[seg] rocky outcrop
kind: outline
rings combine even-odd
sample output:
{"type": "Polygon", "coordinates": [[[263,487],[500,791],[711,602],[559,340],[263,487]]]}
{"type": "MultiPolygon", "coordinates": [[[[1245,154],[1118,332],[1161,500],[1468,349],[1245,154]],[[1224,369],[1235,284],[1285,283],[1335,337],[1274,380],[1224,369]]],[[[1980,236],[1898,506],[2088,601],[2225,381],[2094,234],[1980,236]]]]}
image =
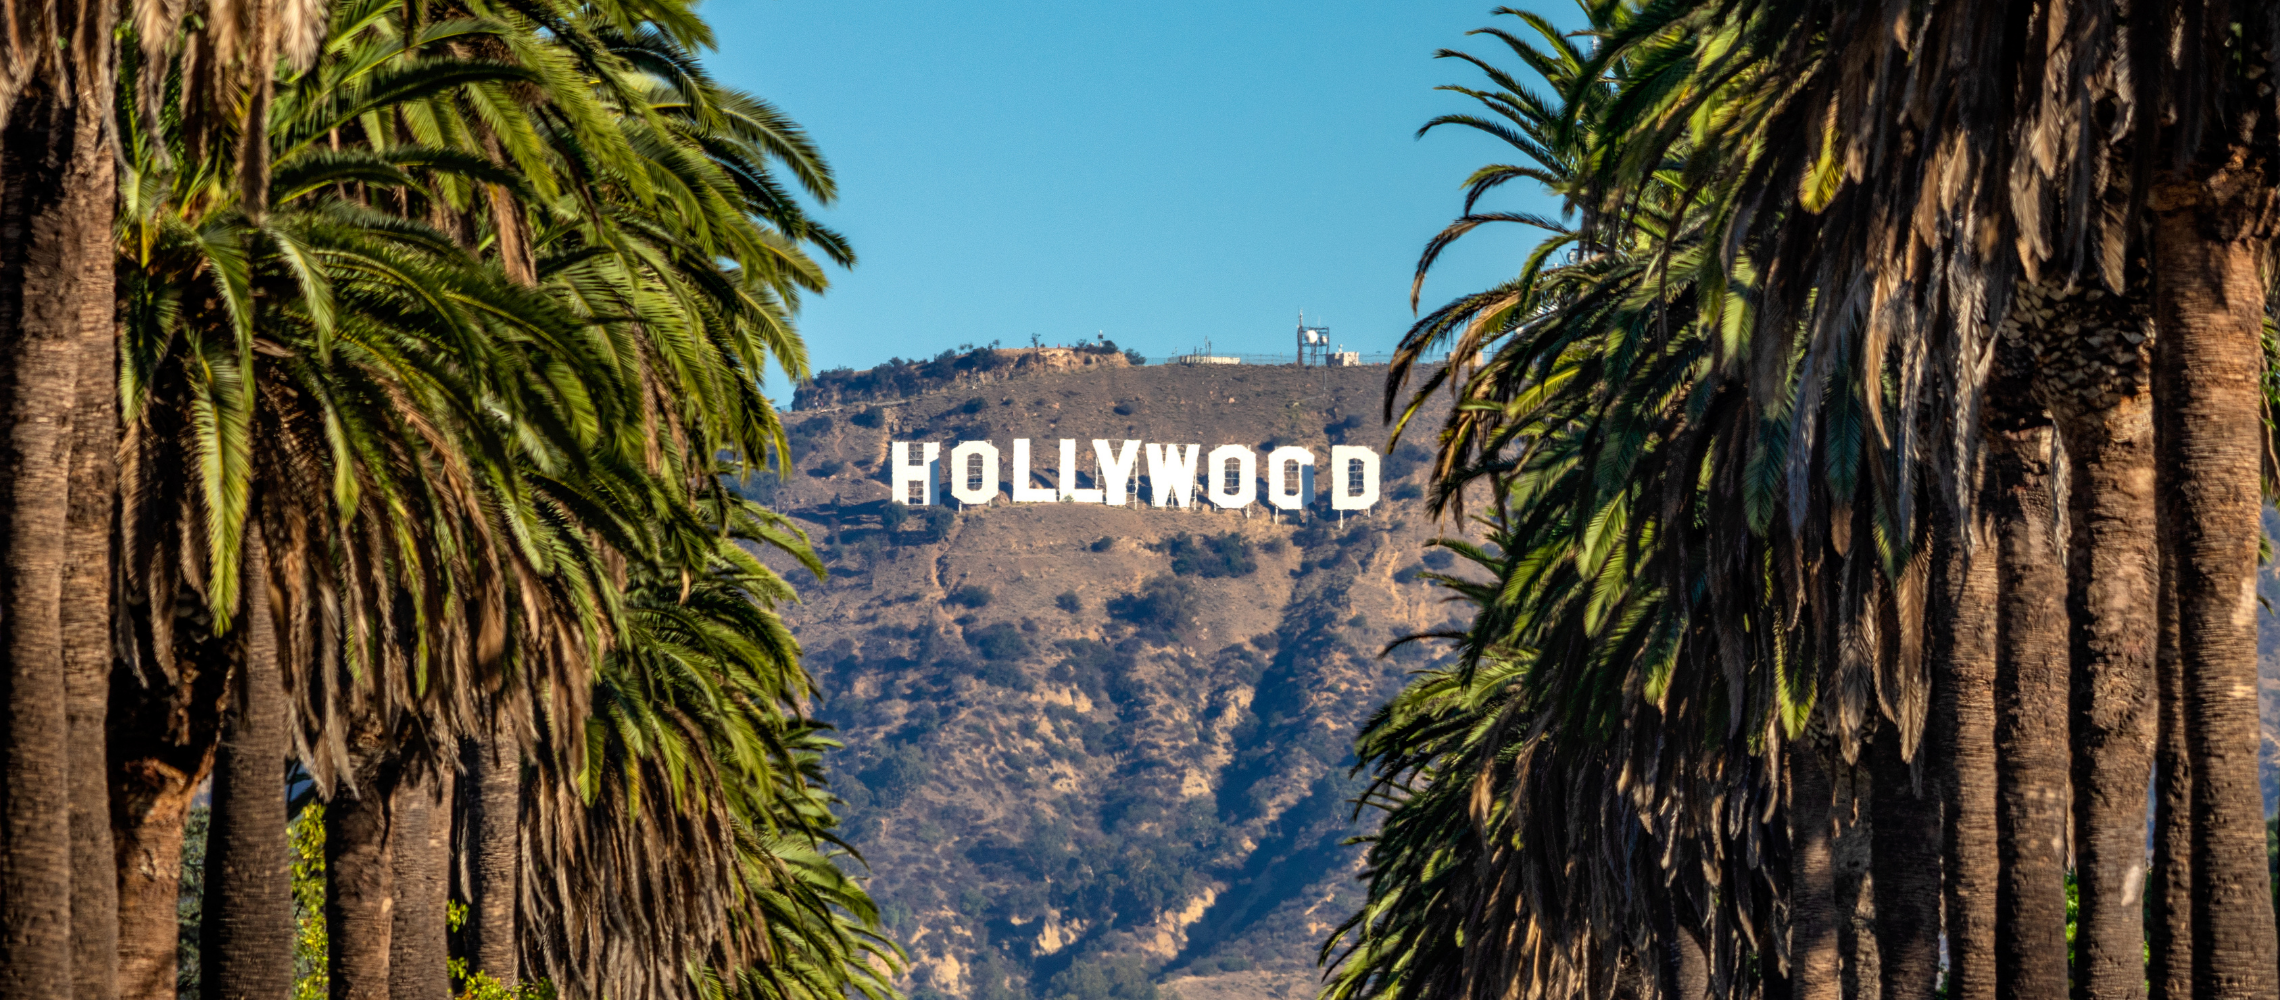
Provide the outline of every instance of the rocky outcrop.
{"type": "Polygon", "coordinates": [[[1416,574],[1449,563],[1426,544],[1451,528],[1424,510],[1422,452],[1413,446],[1386,457],[1383,502],[1366,516],[1285,515],[1070,504],[995,504],[961,510],[888,507],[888,442],[1039,439],[1043,455],[1059,437],[1272,445],[1385,444],[1376,415],[1386,369],[1109,367],[985,385],[953,383],[860,408],[787,415],[804,473],[769,496],[808,528],[833,571],[788,614],[825,689],[818,715],[841,727],[848,751],[833,767],[849,804],[852,839],[874,871],[873,888],[913,957],[911,989],[956,998],[1081,997],[1134,968],[1191,996],[1278,997],[1311,973],[1321,940],[1360,900],[1351,806],[1350,741],[1359,721],[1438,651],[1418,643],[1381,656],[1394,638],[1447,625],[1458,612],[1416,574]]]}

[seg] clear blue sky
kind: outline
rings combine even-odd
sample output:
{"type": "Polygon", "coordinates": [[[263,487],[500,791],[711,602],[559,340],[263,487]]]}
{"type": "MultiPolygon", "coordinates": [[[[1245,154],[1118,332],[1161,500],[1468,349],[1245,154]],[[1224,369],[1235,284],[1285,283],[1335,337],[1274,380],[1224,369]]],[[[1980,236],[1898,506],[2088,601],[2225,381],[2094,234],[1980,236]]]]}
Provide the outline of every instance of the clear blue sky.
{"type": "MultiPolygon", "coordinates": [[[[1179,0],[1121,3],[1020,0],[962,4],[913,0],[707,0],[720,45],[706,60],[721,80],[771,98],[815,135],[840,177],[841,200],[818,214],[851,238],[862,260],[801,314],[816,370],[932,354],[963,343],[1065,343],[1097,333],[1158,358],[1212,341],[1222,351],[1288,352],[1299,308],[1351,350],[1388,351],[1411,321],[1407,288],[1420,247],[1461,208],[1461,180],[1479,164],[1512,161],[1511,148],[1469,129],[1443,128],[1418,141],[1411,134],[1432,115],[1472,109],[1469,98],[1432,89],[1443,83],[1481,84],[1478,71],[1432,52],[1455,46],[1515,67],[1498,41],[1464,32],[1494,21],[1520,31],[1517,18],[1489,16],[1492,0],[1318,0],[1310,3],[1179,0]]],[[[1441,262],[1425,289],[1425,306],[1511,275],[1534,230],[1477,231],[1441,262]]],[[[1534,211],[1556,207],[1536,191],[1511,191],[1498,205],[1534,211]]],[[[1564,25],[1577,20],[1568,3],[1542,3],[1564,25]]]]}

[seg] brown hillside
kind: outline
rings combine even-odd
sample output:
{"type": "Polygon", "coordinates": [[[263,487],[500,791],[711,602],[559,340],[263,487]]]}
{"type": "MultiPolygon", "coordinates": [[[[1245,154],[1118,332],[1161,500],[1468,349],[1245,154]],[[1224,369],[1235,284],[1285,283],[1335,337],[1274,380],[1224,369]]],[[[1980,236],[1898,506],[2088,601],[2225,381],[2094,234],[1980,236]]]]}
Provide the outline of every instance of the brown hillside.
{"type": "Polygon", "coordinates": [[[1103,367],[789,413],[802,476],[762,492],[809,527],[833,572],[789,615],[827,692],[819,714],[842,727],[848,751],[834,766],[853,805],[850,827],[914,966],[911,988],[955,998],[1094,996],[1116,975],[1152,977],[1192,1000],[1245,1000],[1311,994],[1316,948],[1358,902],[1346,766],[1356,724],[1438,651],[1412,645],[1388,659],[1377,654],[1393,637],[1446,625],[1456,613],[1422,580],[1428,541],[1442,532],[1419,500],[1423,452],[1412,447],[1385,460],[1385,500],[1366,517],[1292,517],[1068,504],[889,510],[884,474],[889,442],[1036,439],[1042,474],[1053,471],[1058,437],[1309,446],[1325,461],[1329,443],[1385,444],[1377,415],[1386,369],[1103,367]]]}

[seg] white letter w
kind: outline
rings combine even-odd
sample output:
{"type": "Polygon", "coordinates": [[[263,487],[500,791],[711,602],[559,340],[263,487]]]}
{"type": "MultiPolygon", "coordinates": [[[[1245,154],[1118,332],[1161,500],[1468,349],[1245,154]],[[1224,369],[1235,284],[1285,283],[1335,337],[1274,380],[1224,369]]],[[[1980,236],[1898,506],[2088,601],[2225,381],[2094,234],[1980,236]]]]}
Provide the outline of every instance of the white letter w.
{"type": "Polygon", "coordinates": [[[1184,457],[1180,446],[1149,443],[1145,446],[1153,501],[1156,506],[1192,506],[1194,501],[1196,471],[1201,452],[1200,444],[1186,445],[1184,457]]]}

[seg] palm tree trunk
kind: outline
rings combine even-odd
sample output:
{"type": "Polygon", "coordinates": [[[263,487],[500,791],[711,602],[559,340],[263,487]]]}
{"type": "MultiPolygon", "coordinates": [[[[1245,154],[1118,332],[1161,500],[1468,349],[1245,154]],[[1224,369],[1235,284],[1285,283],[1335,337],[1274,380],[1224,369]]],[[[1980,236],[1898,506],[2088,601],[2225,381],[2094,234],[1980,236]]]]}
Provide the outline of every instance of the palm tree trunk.
{"type": "Polygon", "coordinates": [[[429,766],[408,767],[391,796],[392,819],[389,831],[395,901],[390,942],[389,993],[392,1000],[449,1000],[447,903],[448,898],[449,813],[443,806],[450,801],[451,776],[429,766]]]}
{"type": "Polygon", "coordinates": [[[1659,967],[1655,969],[1657,989],[1668,1000],[1707,1000],[1710,986],[1710,970],[1702,922],[1684,899],[1681,889],[1655,880],[1645,887],[1655,936],[1661,945],[1659,967]]]}
{"type": "Polygon", "coordinates": [[[1947,996],[1952,1000],[1993,1000],[1997,996],[1994,966],[1998,872],[1994,681],[1996,672],[1997,547],[1982,521],[1967,530],[1939,505],[1933,505],[1934,556],[1939,585],[1931,618],[1931,655],[1935,664],[1931,774],[1943,776],[1944,922],[1948,953],[1947,996]],[[1975,545],[1967,552],[1963,531],[1973,530],[1975,545]]]}
{"type": "Polygon", "coordinates": [[[178,772],[153,775],[154,780],[130,785],[122,803],[121,821],[113,828],[119,875],[118,985],[121,996],[154,1000],[176,996],[178,913],[184,828],[198,785],[178,772]]]}
{"type": "MultiPolygon", "coordinates": [[[[2187,1000],[2191,995],[2192,954],[2191,911],[2191,779],[2189,755],[2185,739],[2184,707],[2177,641],[2177,611],[2174,572],[2167,543],[2163,546],[2156,676],[2158,697],[2154,771],[2156,800],[2151,867],[2148,883],[2148,984],[2150,1000],[2187,1000]]],[[[2157,483],[2157,495],[2166,498],[2171,492],[2164,478],[2157,483]]],[[[2165,509],[2160,522],[2166,526],[2171,520],[2165,509]]]]}
{"type": "MultiPolygon", "coordinates": [[[[91,254],[81,267],[82,309],[76,411],[74,415],[67,560],[59,618],[64,643],[71,797],[73,995],[76,1000],[114,1000],[118,995],[119,938],[118,871],[111,824],[107,735],[113,655],[112,597],[118,444],[113,262],[91,254]]],[[[107,187],[115,183],[112,157],[97,156],[95,182],[107,187]]]]}
{"type": "Polygon", "coordinates": [[[1994,429],[1991,442],[1998,486],[1997,521],[1999,544],[1996,709],[1998,876],[1995,940],[1997,995],[2011,1000],[2062,1000],[2068,993],[2065,874],[2068,691],[2064,572],[2056,546],[2050,453],[2053,432],[2047,422],[2014,422],[1994,429]]]}
{"type": "Polygon", "coordinates": [[[387,1000],[389,995],[394,869],[389,850],[387,791],[372,767],[357,767],[358,788],[337,793],[325,808],[325,841],[328,887],[325,908],[331,1000],[387,1000]]]}
{"type": "Polygon", "coordinates": [[[466,742],[462,756],[467,792],[462,797],[466,828],[463,850],[471,856],[465,867],[466,892],[470,911],[463,939],[469,966],[510,987],[517,982],[519,967],[515,927],[519,863],[519,754],[494,731],[466,742]]]}
{"type": "Polygon", "coordinates": [[[2078,898],[2073,983],[2075,1000],[2133,1000],[2144,995],[2145,983],[2143,905],[2153,674],[2159,592],[2151,401],[2140,371],[2124,372],[2120,402],[2102,409],[2069,415],[2063,431],[2070,468],[2068,497],[2070,554],[2066,564],[2071,670],[2072,805],[2078,898]]]}
{"type": "Polygon", "coordinates": [[[201,930],[201,992],[205,1000],[274,1000],[292,993],[294,926],[284,764],[289,750],[289,716],[269,589],[268,563],[261,529],[248,524],[242,580],[246,607],[237,633],[242,639],[243,656],[232,711],[218,755],[212,791],[212,819],[207,846],[201,930]]]}
{"type": "Polygon", "coordinates": [[[1680,924],[1674,928],[1670,946],[1673,952],[1673,979],[1670,1000],[1709,1000],[1711,984],[1711,965],[1706,946],[1706,931],[1698,924],[1680,924]]]}
{"type": "Polygon", "coordinates": [[[2259,740],[2254,573],[2259,537],[2263,353],[2261,349],[2265,218],[2271,197],[2265,177],[2235,170],[2215,177],[2158,184],[2151,198],[2157,328],[2156,388],[2168,429],[2160,462],[2175,491],[2170,500],[2186,740],[2191,756],[2193,992],[2196,997],[2271,997],[2280,993],[2273,911],[2268,885],[2258,768],[2259,740]]]}
{"type": "Polygon", "coordinates": [[[1940,965],[1941,902],[1941,798],[1938,776],[1926,772],[1919,788],[1916,767],[1902,758],[1898,732],[1892,725],[1879,725],[1871,746],[1872,788],[1871,794],[1872,882],[1876,920],[1876,942],[1881,1000],[1931,1000],[1938,984],[1940,965]]]}
{"type": "MultiPolygon", "coordinates": [[[[182,837],[190,805],[213,766],[228,672],[213,643],[191,641],[178,651],[172,676],[147,679],[123,670],[114,677],[110,717],[111,817],[118,883],[119,987],[122,997],[171,999],[175,994],[182,837]]],[[[148,609],[135,616],[139,643],[148,643],[148,609]]]]}
{"type": "Polygon", "coordinates": [[[1787,743],[1792,854],[1790,868],[1791,925],[1791,997],[1795,1000],[1843,1000],[1842,965],[1836,899],[1836,871],[1831,828],[1832,775],[1823,749],[1811,734],[1787,743]]]}
{"type": "Polygon", "coordinates": [[[106,261],[115,186],[101,182],[109,155],[102,147],[100,105],[66,91],[72,80],[34,73],[9,103],[0,137],[0,374],[0,557],[7,567],[0,580],[0,730],[0,875],[0,1000],[52,996],[74,978],[71,905],[74,882],[70,765],[72,741],[61,607],[68,543],[72,431],[88,295],[107,297],[108,286],[84,287],[88,255],[98,251],[106,261]]]}

